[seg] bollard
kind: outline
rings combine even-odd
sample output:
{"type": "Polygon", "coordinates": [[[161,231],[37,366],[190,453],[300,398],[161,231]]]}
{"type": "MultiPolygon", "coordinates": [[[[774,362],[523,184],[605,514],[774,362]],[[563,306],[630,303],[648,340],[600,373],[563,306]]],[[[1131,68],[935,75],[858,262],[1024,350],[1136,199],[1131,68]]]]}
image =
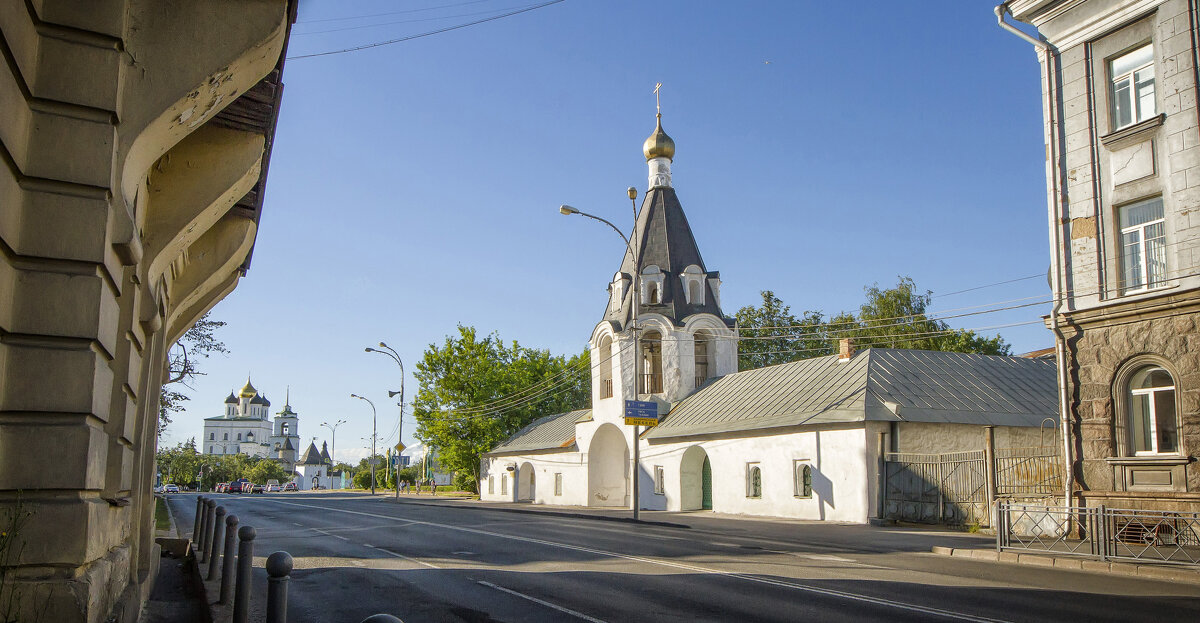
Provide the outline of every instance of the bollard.
{"type": "Polygon", "coordinates": [[[209,499],[205,496],[202,500],[200,530],[194,540],[196,544],[196,561],[198,564],[203,562],[206,553],[205,542],[205,536],[207,532],[208,522],[208,509],[209,499]]]}
{"type": "Polygon", "coordinates": [[[224,542],[224,556],[218,604],[228,604],[235,577],[235,550],[237,538],[237,528],[239,521],[237,516],[231,514],[226,517],[226,530],[224,542]]]}
{"type": "Polygon", "coordinates": [[[248,610],[251,586],[251,579],[253,559],[253,541],[256,535],[255,529],[251,526],[243,526],[238,530],[239,546],[232,623],[248,623],[248,610]]]}
{"type": "Polygon", "coordinates": [[[376,614],[365,619],[360,623],[403,623],[402,619],[386,614],[376,614]]]}
{"type": "Polygon", "coordinates": [[[215,514],[216,500],[209,498],[206,501],[206,508],[202,539],[201,551],[204,557],[198,562],[207,562],[209,550],[212,542],[212,533],[215,527],[215,514]]]}
{"type": "Polygon", "coordinates": [[[277,551],[270,555],[266,561],[265,565],[268,575],[266,619],[267,623],[286,623],[287,615],[287,597],[290,572],[293,568],[293,559],[287,552],[277,551]]]}
{"type": "Polygon", "coordinates": [[[223,530],[225,526],[225,521],[226,509],[222,506],[218,506],[215,511],[214,528],[210,546],[208,552],[208,562],[209,566],[207,576],[207,580],[211,581],[215,579],[220,564],[223,542],[223,530]]]}
{"type": "Polygon", "coordinates": [[[194,526],[191,537],[194,547],[197,543],[197,540],[200,533],[204,504],[203,505],[204,496],[198,496],[196,503],[197,508],[194,526]]]}

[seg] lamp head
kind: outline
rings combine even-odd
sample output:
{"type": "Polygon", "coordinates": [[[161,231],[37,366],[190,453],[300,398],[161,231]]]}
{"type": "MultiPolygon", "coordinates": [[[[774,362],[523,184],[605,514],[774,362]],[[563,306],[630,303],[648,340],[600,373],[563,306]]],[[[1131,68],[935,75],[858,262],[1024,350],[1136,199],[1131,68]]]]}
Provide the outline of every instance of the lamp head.
{"type": "Polygon", "coordinates": [[[389,389],[388,394],[389,398],[394,397],[398,394],[402,393],[398,391],[390,391],[389,389]]]}
{"type": "Polygon", "coordinates": [[[561,214],[565,215],[578,214],[580,211],[566,204],[560,206],[559,210],[561,214]]]}
{"type": "Polygon", "coordinates": [[[637,188],[630,186],[627,190],[627,195],[630,200],[635,200],[637,196],[637,188]]]}
{"type": "Polygon", "coordinates": [[[388,348],[388,347],[385,343],[381,341],[378,345],[382,348],[388,348]]]}
{"type": "Polygon", "coordinates": [[[364,350],[366,351],[364,352],[375,352],[375,349],[370,347],[366,347],[364,350]]]}
{"type": "Polygon", "coordinates": [[[361,398],[361,396],[356,395],[358,394],[351,393],[350,396],[354,398],[361,398]]]}

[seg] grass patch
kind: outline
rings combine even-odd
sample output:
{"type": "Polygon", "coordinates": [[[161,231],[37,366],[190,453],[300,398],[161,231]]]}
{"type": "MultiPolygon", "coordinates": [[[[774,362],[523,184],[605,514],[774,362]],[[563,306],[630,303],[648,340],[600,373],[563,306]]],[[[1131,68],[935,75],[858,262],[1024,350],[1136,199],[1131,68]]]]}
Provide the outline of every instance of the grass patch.
{"type": "Polygon", "coordinates": [[[155,520],[156,531],[170,531],[170,522],[168,514],[168,511],[165,500],[161,497],[156,497],[155,520]]]}

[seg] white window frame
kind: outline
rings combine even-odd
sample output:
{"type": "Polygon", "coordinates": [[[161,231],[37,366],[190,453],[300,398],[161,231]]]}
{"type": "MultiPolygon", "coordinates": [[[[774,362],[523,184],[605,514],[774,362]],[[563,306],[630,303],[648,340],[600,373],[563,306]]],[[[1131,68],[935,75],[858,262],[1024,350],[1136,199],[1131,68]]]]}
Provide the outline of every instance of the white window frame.
{"type": "MultiPolygon", "coordinates": [[[[1166,242],[1165,206],[1163,206],[1163,217],[1136,225],[1120,228],[1118,232],[1118,246],[1120,254],[1120,292],[1122,296],[1140,293],[1165,286],[1170,272],[1167,261],[1166,242]],[[1162,225],[1163,231],[1161,238],[1163,249],[1163,266],[1161,275],[1157,275],[1151,286],[1150,263],[1146,235],[1147,229],[1156,225],[1162,225]],[[1128,253],[1125,242],[1125,236],[1137,233],[1138,238],[1137,245],[1139,258],[1140,282],[1137,286],[1130,287],[1125,260],[1128,253]]],[[[1157,202],[1161,205],[1164,199],[1160,196],[1117,207],[1117,222],[1119,227],[1122,212],[1157,202]]]]}
{"type": "Polygon", "coordinates": [[[562,496],[563,492],[563,474],[560,472],[556,472],[554,475],[554,496],[562,496]]]}
{"type": "Polygon", "coordinates": [[[812,479],[813,469],[810,461],[806,459],[796,459],[793,465],[794,487],[794,497],[802,499],[807,499],[812,497],[812,479]],[[808,472],[808,481],[806,486],[804,475],[805,468],[808,472]]]}
{"type": "MultiPolygon", "coordinates": [[[[1144,415],[1149,419],[1149,432],[1150,450],[1134,450],[1134,456],[1146,456],[1175,455],[1179,453],[1182,442],[1180,427],[1178,423],[1179,411],[1177,404],[1175,409],[1176,427],[1176,449],[1164,451],[1158,448],[1159,440],[1157,427],[1158,423],[1156,394],[1171,392],[1173,405],[1177,399],[1175,379],[1166,369],[1159,366],[1146,366],[1138,369],[1131,377],[1126,387],[1131,402],[1139,396],[1149,396],[1147,403],[1148,408],[1144,415]],[[1168,387],[1141,388],[1135,389],[1128,386],[1137,373],[1146,368],[1159,368],[1170,377],[1173,384],[1168,387]]],[[[1133,405],[1130,403],[1128,421],[1131,437],[1130,445],[1132,450],[1132,430],[1136,425],[1133,405]]]]}
{"type": "Polygon", "coordinates": [[[488,495],[494,495],[494,476],[488,476],[488,495]]]}
{"type": "Polygon", "coordinates": [[[761,499],[763,487],[762,482],[762,476],[761,463],[757,462],[748,462],[746,470],[746,497],[749,499],[761,499]],[[754,485],[754,474],[757,469],[758,476],[758,488],[755,492],[754,485]]]}
{"type": "Polygon", "coordinates": [[[1110,123],[1113,131],[1139,123],[1153,117],[1157,112],[1156,94],[1157,86],[1157,77],[1154,73],[1154,51],[1152,43],[1146,43],[1108,61],[1109,84],[1108,88],[1110,123]],[[1149,68],[1152,74],[1149,81],[1150,89],[1150,110],[1143,110],[1142,103],[1137,91],[1139,85],[1135,80],[1135,76],[1149,68]],[[1150,50],[1150,57],[1147,62],[1131,68],[1118,75],[1113,75],[1114,68],[1118,62],[1133,55],[1140,53],[1148,47],[1150,50]],[[1118,89],[1122,85],[1128,89],[1130,100],[1130,121],[1121,125],[1117,115],[1118,89]]]}
{"type": "Polygon", "coordinates": [[[653,466],[654,489],[654,493],[658,495],[665,495],[665,476],[664,467],[660,465],[653,466]]]}
{"type": "Polygon", "coordinates": [[[506,474],[501,474],[501,480],[500,478],[501,488],[501,495],[508,495],[508,480],[506,474]]]}

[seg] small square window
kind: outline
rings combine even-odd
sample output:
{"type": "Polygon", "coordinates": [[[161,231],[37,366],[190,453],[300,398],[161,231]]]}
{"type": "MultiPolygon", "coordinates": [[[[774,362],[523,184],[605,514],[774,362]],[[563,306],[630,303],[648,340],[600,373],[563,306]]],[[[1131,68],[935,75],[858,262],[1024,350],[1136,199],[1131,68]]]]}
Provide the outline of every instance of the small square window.
{"type": "Polygon", "coordinates": [[[746,477],[746,497],[758,499],[762,497],[762,483],[761,468],[759,463],[748,463],[746,477]]]}
{"type": "Polygon", "coordinates": [[[554,484],[554,496],[561,496],[563,493],[563,473],[555,473],[554,484]]]}
{"type": "Polygon", "coordinates": [[[798,498],[810,498],[812,495],[812,469],[811,465],[808,461],[800,460],[794,461],[794,496],[798,498]]]}
{"type": "Polygon", "coordinates": [[[663,466],[656,465],[653,469],[654,483],[654,493],[660,495],[665,495],[665,479],[663,466]]]}

